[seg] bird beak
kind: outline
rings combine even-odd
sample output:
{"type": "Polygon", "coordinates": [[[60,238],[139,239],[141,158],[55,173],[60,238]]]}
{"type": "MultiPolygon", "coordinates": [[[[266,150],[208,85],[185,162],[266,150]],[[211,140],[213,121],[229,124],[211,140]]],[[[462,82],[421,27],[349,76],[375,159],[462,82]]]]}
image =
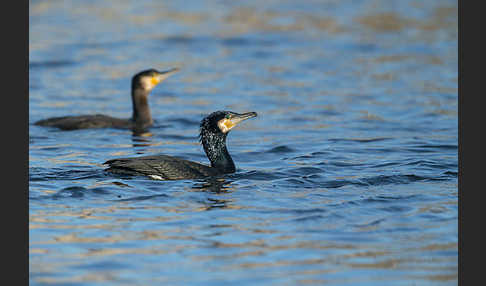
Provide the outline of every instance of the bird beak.
{"type": "Polygon", "coordinates": [[[235,125],[236,125],[241,122],[247,119],[249,119],[257,116],[257,113],[255,112],[247,112],[249,113],[238,114],[234,114],[230,119],[231,122],[235,125]]]}
{"type": "Polygon", "coordinates": [[[249,112],[247,113],[240,114],[236,113],[232,113],[230,118],[221,120],[218,124],[223,133],[226,133],[236,126],[238,124],[247,119],[249,119],[257,116],[257,112],[249,112]]]}
{"type": "Polygon", "coordinates": [[[157,77],[158,83],[162,82],[164,80],[170,76],[180,70],[178,69],[180,68],[173,68],[168,70],[160,72],[159,73],[157,77]]]}

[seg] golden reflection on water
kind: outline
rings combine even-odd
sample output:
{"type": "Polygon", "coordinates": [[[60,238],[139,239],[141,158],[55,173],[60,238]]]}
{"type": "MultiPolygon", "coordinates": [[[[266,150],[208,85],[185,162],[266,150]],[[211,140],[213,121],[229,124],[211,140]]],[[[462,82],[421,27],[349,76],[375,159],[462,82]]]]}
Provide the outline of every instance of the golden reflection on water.
{"type": "MultiPolygon", "coordinates": [[[[37,282],[42,283],[53,284],[72,283],[95,282],[109,282],[118,281],[117,277],[114,273],[98,272],[91,273],[82,275],[74,275],[71,277],[40,277],[36,279],[37,282]]],[[[120,285],[128,285],[123,283],[120,285]]]]}
{"type": "MultiPolygon", "coordinates": [[[[211,251],[188,256],[195,263],[203,263],[211,261],[227,260],[230,262],[219,267],[224,270],[241,269],[266,269],[290,266],[317,266],[319,269],[303,270],[290,270],[296,273],[319,274],[334,273],[346,268],[357,269],[413,269],[415,264],[422,265],[427,260],[426,270],[435,271],[441,269],[454,272],[454,269],[442,269],[446,266],[440,266],[440,259],[436,259],[439,266],[430,266],[431,259],[425,254],[421,257],[408,257],[394,258],[398,253],[385,249],[369,250],[377,247],[365,244],[339,243],[331,241],[296,241],[296,237],[274,229],[268,229],[264,223],[259,227],[244,227],[235,220],[235,224],[213,225],[219,232],[205,238],[190,234],[198,229],[185,229],[175,225],[169,226],[163,224],[181,219],[187,211],[203,212],[211,208],[186,205],[133,207],[124,203],[116,203],[110,206],[80,210],[49,208],[31,215],[29,224],[31,229],[40,228],[73,230],[64,234],[52,236],[36,241],[31,241],[29,250],[30,254],[42,255],[51,252],[45,247],[61,244],[86,244],[97,243],[98,247],[90,247],[85,250],[70,254],[57,253],[51,255],[61,255],[65,258],[78,259],[90,257],[115,257],[123,254],[151,256],[158,255],[163,256],[173,253],[186,252],[191,249],[198,249],[203,245],[209,249],[227,249],[232,251],[223,253],[217,252],[210,254],[211,251]],[[263,259],[286,250],[310,249],[317,251],[331,251],[335,254],[326,255],[321,258],[292,258],[277,260],[263,259]],[[258,234],[273,234],[271,239],[252,239],[242,242],[227,242],[220,240],[217,236],[237,231],[258,234]],[[127,216],[123,217],[102,215],[121,213],[131,210],[161,210],[165,215],[139,218],[127,216]],[[160,229],[149,229],[137,231],[124,230],[124,223],[149,221],[162,223],[160,229]],[[117,244],[134,241],[151,241],[152,243],[137,247],[117,247],[117,244]],[[107,223],[73,224],[69,217],[80,219],[95,219],[99,221],[105,220],[107,223]],[[83,231],[97,228],[106,230],[103,236],[93,236],[83,231]],[[254,259],[254,262],[242,262],[244,258],[254,259]],[[166,215],[170,213],[179,214],[175,216],[166,215]],[[340,254],[337,250],[347,250],[340,254]],[[55,217],[66,217],[66,219],[60,219],[55,217]],[[168,244],[164,241],[173,242],[168,244]]],[[[424,253],[428,251],[457,250],[457,243],[436,243],[409,249],[410,252],[418,251],[424,253]]],[[[230,183],[222,179],[215,182],[204,182],[194,185],[194,191],[204,191],[219,192],[230,183]]],[[[425,279],[447,281],[454,280],[457,276],[452,275],[428,275],[425,279]]],[[[72,282],[79,278],[58,278],[46,276],[44,281],[58,281],[72,282]]],[[[41,270],[41,260],[33,256],[30,261],[30,266],[41,270]]],[[[212,202],[222,208],[226,202],[236,203],[234,201],[217,199],[212,202]]],[[[44,273],[51,272],[43,269],[44,273]]],[[[115,273],[112,278],[117,279],[115,273]]]]}

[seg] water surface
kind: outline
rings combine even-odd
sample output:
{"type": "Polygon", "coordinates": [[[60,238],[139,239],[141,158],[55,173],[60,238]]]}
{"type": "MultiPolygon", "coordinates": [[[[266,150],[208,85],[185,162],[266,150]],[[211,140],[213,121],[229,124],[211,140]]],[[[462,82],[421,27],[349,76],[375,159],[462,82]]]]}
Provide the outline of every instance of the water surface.
{"type": "Polygon", "coordinates": [[[178,66],[182,70],[155,88],[149,99],[155,126],[142,136],[118,129],[65,131],[29,125],[29,273],[31,285],[322,285],[456,285],[458,269],[457,88],[457,1],[188,1],[140,1],[29,1],[29,123],[55,116],[102,113],[119,117],[131,116],[130,76],[146,68],[166,69],[178,66]],[[166,154],[208,163],[197,138],[200,119],[214,110],[255,111],[260,115],[240,125],[228,137],[228,148],[236,164],[237,172],[219,179],[160,181],[142,177],[118,177],[103,172],[105,161],[117,157],[166,154]]]}

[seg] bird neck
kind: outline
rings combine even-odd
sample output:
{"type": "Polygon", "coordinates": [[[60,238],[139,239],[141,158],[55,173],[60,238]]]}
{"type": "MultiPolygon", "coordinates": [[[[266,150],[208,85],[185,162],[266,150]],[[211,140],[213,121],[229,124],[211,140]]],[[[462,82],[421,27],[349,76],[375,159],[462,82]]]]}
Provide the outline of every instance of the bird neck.
{"type": "Polygon", "coordinates": [[[227,149],[226,144],[226,138],[227,134],[217,134],[219,135],[211,134],[203,134],[201,138],[203,147],[207,156],[211,163],[211,167],[215,168],[222,173],[233,173],[236,169],[233,161],[227,149]]]}
{"type": "Polygon", "coordinates": [[[133,108],[132,121],[134,121],[137,126],[144,126],[151,125],[153,122],[151,115],[150,109],[148,103],[148,92],[144,90],[139,88],[132,91],[132,102],[133,108]]]}

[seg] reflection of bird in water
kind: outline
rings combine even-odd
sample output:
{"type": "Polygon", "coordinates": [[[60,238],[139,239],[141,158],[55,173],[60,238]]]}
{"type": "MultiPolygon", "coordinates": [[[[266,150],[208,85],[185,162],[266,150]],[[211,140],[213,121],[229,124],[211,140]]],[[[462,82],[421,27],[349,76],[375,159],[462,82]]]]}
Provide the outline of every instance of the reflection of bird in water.
{"type": "Polygon", "coordinates": [[[200,128],[200,140],[203,146],[205,152],[212,166],[203,165],[199,163],[165,155],[159,155],[128,158],[123,158],[110,160],[104,163],[110,165],[106,170],[113,173],[135,175],[145,175],[155,179],[166,180],[192,179],[208,177],[235,172],[236,168],[226,146],[226,138],[229,131],[242,121],[257,116],[256,112],[251,112],[240,114],[229,111],[216,111],[207,116],[201,121],[200,128]]]}
{"type": "Polygon", "coordinates": [[[133,147],[138,149],[137,154],[143,154],[145,148],[143,147],[148,147],[156,145],[156,144],[152,142],[151,138],[153,134],[149,132],[133,132],[132,137],[132,145],[133,147]]]}
{"type": "Polygon", "coordinates": [[[210,194],[218,194],[218,197],[208,197],[204,200],[198,202],[205,205],[200,208],[206,210],[218,209],[222,209],[230,207],[233,205],[233,200],[220,195],[231,191],[234,188],[231,186],[232,180],[226,180],[225,178],[217,177],[210,177],[198,180],[197,180],[193,186],[191,187],[192,191],[204,192],[210,194]]]}
{"type": "Polygon", "coordinates": [[[72,116],[54,117],[38,121],[34,123],[35,125],[56,127],[62,130],[73,130],[91,128],[126,128],[136,130],[142,130],[152,125],[153,123],[148,103],[148,96],[153,88],[158,84],[177,71],[178,67],[165,71],[159,71],[151,69],[140,72],[133,76],[132,81],[131,93],[133,109],[132,117],[128,119],[122,119],[100,114],[72,116]]]}
{"type": "Polygon", "coordinates": [[[214,193],[222,193],[227,192],[232,189],[231,185],[232,181],[228,181],[223,178],[208,177],[201,180],[195,183],[192,187],[193,190],[198,191],[208,191],[214,193]]]}

